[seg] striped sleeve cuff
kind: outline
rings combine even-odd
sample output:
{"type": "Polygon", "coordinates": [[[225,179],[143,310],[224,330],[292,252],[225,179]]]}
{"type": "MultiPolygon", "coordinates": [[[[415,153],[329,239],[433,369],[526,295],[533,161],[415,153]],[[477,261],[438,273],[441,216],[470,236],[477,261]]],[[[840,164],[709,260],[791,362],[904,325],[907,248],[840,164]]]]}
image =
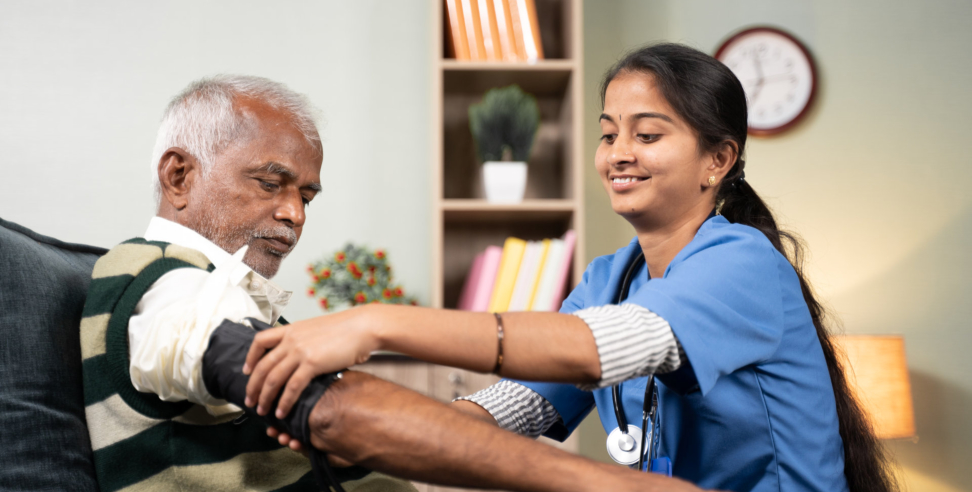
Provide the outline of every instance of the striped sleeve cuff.
{"type": "Polygon", "coordinates": [[[537,438],[562,419],[558,412],[549,401],[531,389],[513,381],[507,380],[502,380],[495,384],[471,395],[456,399],[470,401],[479,405],[490,413],[501,428],[532,438],[537,438]]]}
{"type": "Polygon", "coordinates": [[[612,386],[622,381],[651,374],[660,374],[677,370],[685,356],[682,348],[667,321],[655,313],[643,307],[633,304],[599,306],[585,309],[572,313],[586,322],[594,335],[601,366],[601,380],[595,383],[577,385],[582,391],[612,386]]]}

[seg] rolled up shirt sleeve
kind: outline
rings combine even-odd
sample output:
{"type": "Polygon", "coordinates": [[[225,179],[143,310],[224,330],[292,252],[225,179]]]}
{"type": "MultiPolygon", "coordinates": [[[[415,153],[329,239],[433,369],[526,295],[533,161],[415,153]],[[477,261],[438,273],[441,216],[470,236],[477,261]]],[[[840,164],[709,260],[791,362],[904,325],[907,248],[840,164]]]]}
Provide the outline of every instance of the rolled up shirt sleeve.
{"type": "Polygon", "coordinates": [[[211,414],[218,415],[239,411],[238,407],[210,396],[203,381],[202,362],[212,332],[225,320],[241,323],[246,318],[254,318],[271,324],[272,313],[265,307],[261,307],[240,284],[245,280],[239,273],[237,262],[228,262],[212,272],[190,268],[178,269],[167,273],[157,280],[141,299],[129,324],[130,372],[132,383],[138,391],[156,393],[164,401],[179,401],[186,400],[205,406],[211,414]]]}
{"type": "Polygon", "coordinates": [[[535,438],[541,435],[554,425],[563,420],[553,405],[542,396],[531,389],[511,380],[502,380],[495,384],[469,396],[456,399],[470,401],[479,405],[492,415],[499,427],[524,436],[535,438]]]}
{"type": "Polygon", "coordinates": [[[623,381],[652,374],[662,374],[678,370],[686,355],[667,321],[652,311],[634,304],[626,303],[619,305],[609,305],[587,308],[572,313],[584,321],[592,330],[600,359],[601,379],[595,383],[576,385],[586,391],[615,385],[623,381]]]}

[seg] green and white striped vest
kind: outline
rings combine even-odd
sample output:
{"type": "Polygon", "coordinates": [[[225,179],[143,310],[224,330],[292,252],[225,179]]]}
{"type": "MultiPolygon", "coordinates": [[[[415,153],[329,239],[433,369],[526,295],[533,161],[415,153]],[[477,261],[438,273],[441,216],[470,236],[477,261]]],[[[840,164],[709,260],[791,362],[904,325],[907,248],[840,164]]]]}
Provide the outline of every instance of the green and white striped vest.
{"type": "MultiPolygon", "coordinates": [[[[270,490],[300,491],[318,489],[308,460],[265,435],[265,425],[252,418],[234,424],[233,416],[214,418],[201,406],[187,401],[167,403],[154,394],[138,392],[131,382],[129,367],[128,323],[138,302],[151,285],[164,274],[177,268],[198,268],[212,271],[213,266],[202,253],[182,246],[136,238],[116,246],[97,262],[94,268],[80,327],[85,408],[98,482],[102,491],[205,490],[209,491],[270,490]]],[[[376,473],[372,473],[361,479],[342,483],[347,491],[415,491],[410,484],[376,473]]]]}

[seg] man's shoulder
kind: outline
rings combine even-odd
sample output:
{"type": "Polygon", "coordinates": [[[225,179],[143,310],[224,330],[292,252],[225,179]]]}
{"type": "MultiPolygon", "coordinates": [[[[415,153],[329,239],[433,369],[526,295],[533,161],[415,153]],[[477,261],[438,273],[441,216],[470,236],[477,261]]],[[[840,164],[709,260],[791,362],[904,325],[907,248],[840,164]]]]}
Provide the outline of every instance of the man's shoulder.
{"type": "Polygon", "coordinates": [[[98,260],[92,272],[92,279],[125,276],[135,277],[151,265],[157,265],[157,268],[169,269],[189,266],[211,271],[213,266],[204,254],[196,250],[175,244],[158,241],[149,241],[143,238],[134,238],[123,242],[110,249],[108,253],[98,260]]]}

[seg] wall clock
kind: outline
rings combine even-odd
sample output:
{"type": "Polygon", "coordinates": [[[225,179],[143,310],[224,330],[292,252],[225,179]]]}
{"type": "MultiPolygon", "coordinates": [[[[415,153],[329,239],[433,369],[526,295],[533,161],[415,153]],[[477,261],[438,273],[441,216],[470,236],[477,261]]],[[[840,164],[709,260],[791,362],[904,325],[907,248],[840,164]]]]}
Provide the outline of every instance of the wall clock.
{"type": "Polygon", "coordinates": [[[778,134],[792,127],[805,116],[813,101],[816,92],[817,76],[814,61],[806,47],[789,33],[770,27],[752,27],[735,34],[722,43],[714,57],[730,68],[743,85],[747,97],[749,134],[756,136],[768,136],[778,134]]]}

